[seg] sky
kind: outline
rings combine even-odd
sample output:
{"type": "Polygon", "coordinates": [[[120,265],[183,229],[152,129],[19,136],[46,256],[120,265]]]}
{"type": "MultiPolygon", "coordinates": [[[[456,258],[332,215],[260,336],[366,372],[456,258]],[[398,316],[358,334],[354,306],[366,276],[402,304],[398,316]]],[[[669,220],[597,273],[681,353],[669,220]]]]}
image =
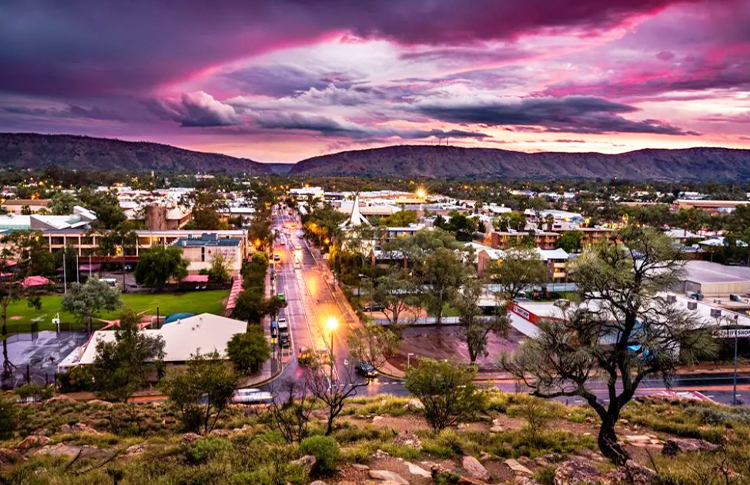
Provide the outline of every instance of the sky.
{"type": "Polygon", "coordinates": [[[401,144],[451,145],[529,151],[589,151],[616,153],[645,148],[683,148],[697,146],[750,147],[750,0],[178,0],[3,0],[0,4],[0,132],[65,133],[164,143],[195,150],[222,153],[267,162],[289,162],[336,151],[401,144]]]}

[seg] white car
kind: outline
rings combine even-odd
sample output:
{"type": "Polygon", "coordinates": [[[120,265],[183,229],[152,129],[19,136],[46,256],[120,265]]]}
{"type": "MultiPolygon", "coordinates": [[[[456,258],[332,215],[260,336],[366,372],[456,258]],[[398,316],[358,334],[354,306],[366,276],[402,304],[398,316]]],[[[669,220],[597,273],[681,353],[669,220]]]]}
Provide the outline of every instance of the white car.
{"type": "Polygon", "coordinates": [[[249,404],[255,404],[268,402],[272,400],[273,396],[268,392],[253,388],[247,388],[245,389],[237,389],[232,398],[232,403],[249,404]]]}

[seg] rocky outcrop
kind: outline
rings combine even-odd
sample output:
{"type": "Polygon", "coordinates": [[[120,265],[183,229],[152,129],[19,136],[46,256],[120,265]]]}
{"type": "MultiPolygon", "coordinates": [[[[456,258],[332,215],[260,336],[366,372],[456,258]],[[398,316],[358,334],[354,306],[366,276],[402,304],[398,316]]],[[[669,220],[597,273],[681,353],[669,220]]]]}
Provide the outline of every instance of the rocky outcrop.
{"type": "Polygon", "coordinates": [[[60,426],[59,431],[61,433],[69,434],[70,433],[93,434],[97,435],[102,433],[90,426],[83,423],[77,423],[72,425],[64,424],[60,426]]]}
{"type": "Polygon", "coordinates": [[[462,467],[470,477],[485,481],[487,481],[490,479],[490,475],[486,468],[474,457],[469,455],[465,455],[462,460],[462,467]]]}
{"type": "Polygon", "coordinates": [[[508,459],[503,462],[515,474],[513,475],[530,476],[534,474],[531,470],[514,459],[508,459]]]}
{"type": "Polygon", "coordinates": [[[571,459],[563,462],[555,471],[554,480],[554,485],[589,485],[598,484],[603,482],[603,477],[596,467],[590,462],[579,459],[571,459]]]}
{"type": "Polygon", "coordinates": [[[63,443],[59,443],[54,445],[47,445],[35,450],[30,453],[31,456],[45,455],[58,456],[62,456],[72,458],[78,456],[80,453],[80,458],[92,458],[96,459],[108,456],[107,452],[94,446],[82,446],[68,445],[63,443]]]}
{"type": "Polygon", "coordinates": [[[291,462],[291,464],[300,466],[304,468],[307,474],[311,472],[317,462],[315,456],[311,455],[306,455],[291,462]]]}
{"type": "Polygon", "coordinates": [[[46,445],[52,440],[46,436],[36,435],[30,435],[23,440],[15,446],[16,450],[22,453],[24,453],[33,448],[34,448],[46,445]]]}
{"type": "Polygon", "coordinates": [[[673,438],[666,441],[662,449],[662,454],[669,456],[675,456],[681,452],[704,451],[716,451],[719,446],[700,439],[678,438],[673,438]]]}
{"type": "Polygon", "coordinates": [[[17,463],[26,460],[26,458],[22,454],[15,450],[7,448],[0,448],[0,465],[9,465],[17,463]]]}
{"type": "Polygon", "coordinates": [[[387,481],[393,481],[401,485],[409,485],[409,482],[400,475],[394,472],[386,470],[369,470],[368,474],[372,478],[387,481]]]}
{"type": "Polygon", "coordinates": [[[393,444],[404,446],[418,450],[422,449],[423,445],[419,437],[412,433],[407,431],[398,434],[393,440],[393,444]]]}
{"type": "Polygon", "coordinates": [[[631,485],[651,485],[656,482],[658,478],[658,474],[654,471],[631,460],[628,460],[624,466],[618,468],[607,474],[606,478],[611,482],[616,483],[625,483],[631,485]]]}

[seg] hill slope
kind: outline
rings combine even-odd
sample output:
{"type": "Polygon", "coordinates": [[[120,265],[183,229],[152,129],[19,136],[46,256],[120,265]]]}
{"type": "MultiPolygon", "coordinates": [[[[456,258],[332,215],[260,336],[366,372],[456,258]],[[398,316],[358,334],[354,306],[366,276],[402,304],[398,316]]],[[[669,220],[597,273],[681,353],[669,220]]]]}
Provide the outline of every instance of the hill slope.
{"type": "Polygon", "coordinates": [[[743,181],[750,180],[750,150],[715,148],[696,148],[675,150],[661,149],[648,149],[613,155],[597,153],[562,153],[554,152],[530,153],[493,149],[434,146],[410,146],[406,145],[345,152],[311,158],[298,162],[291,171],[291,175],[328,176],[375,176],[390,177],[548,179],[619,178],[633,180],[690,180],[743,181]]]}
{"type": "Polygon", "coordinates": [[[224,155],[191,151],[160,144],[144,142],[129,142],[111,139],[66,135],[18,134],[0,134],[0,167],[24,168],[41,168],[53,164],[69,169],[90,169],[136,171],[148,170],[194,172],[210,172],[223,171],[231,173],[242,172],[262,174],[270,174],[271,170],[268,166],[248,159],[242,159],[224,155]]]}

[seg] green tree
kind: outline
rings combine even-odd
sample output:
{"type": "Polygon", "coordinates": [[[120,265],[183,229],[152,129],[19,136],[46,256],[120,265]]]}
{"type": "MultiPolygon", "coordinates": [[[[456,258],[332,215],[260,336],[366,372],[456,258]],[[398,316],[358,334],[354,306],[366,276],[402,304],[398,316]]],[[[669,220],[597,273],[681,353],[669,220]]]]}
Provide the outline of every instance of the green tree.
{"type": "Polygon", "coordinates": [[[211,266],[208,270],[209,281],[213,283],[227,283],[230,279],[229,269],[229,264],[222,254],[216,253],[212,259],[211,266]]]}
{"type": "Polygon", "coordinates": [[[154,372],[160,374],[164,367],[164,349],[165,343],[161,336],[153,336],[139,330],[138,325],[141,319],[139,314],[134,309],[126,308],[121,311],[119,325],[114,332],[114,341],[101,340],[96,343],[96,355],[92,367],[96,392],[105,399],[120,402],[126,402],[135,392],[144,388],[148,381],[149,373],[154,372]]]}
{"type": "Polygon", "coordinates": [[[380,219],[379,224],[380,226],[389,227],[407,227],[411,224],[416,224],[418,221],[418,216],[416,211],[406,210],[402,210],[400,211],[380,219]]]}
{"type": "Polygon", "coordinates": [[[86,208],[94,212],[97,216],[97,224],[105,229],[113,229],[122,223],[126,221],[126,216],[119,203],[116,192],[111,192],[84,190],[79,194],[82,205],[86,208]]]}
{"type": "Polygon", "coordinates": [[[16,405],[13,399],[4,393],[0,397],[0,439],[6,440],[12,438],[17,424],[17,418],[18,414],[16,405]]]}
{"type": "Polygon", "coordinates": [[[478,356],[488,356],[487,347],[488,337],[491,333],[506,336],[511,327],[511,322],[507,312],[507,308],[504,302],[498,302],[491,315],[484,315],[478,304],[484,290],[483,282],[477,279],[473,279],[468,281],[457,295],[453,303],[459,314],[459,322],[463,329],[462,337],[467,346],[471,364],[475,363],[478,356]]]}
{"type": "Polygon", "coordinates": [[[490,277],[493,283],[499,284],[509,299],[513,299],[517,297],[528,287],[539,284],[545,281],[546,277],[546,268],[535,249],[512,248],[504,252],[504,256],[499,264],[490,266],[489,271],[490,277]]]}
{"type": "Polygon", "coordinates": [[[473,235],[477,229],[477,224],[475,219],[466,216],[455,211],[450,214],[449,222],[443,226],[443,229],[447,230],[455,235],[456,240],[465,242],[473,240],[473,235]]]}
{"type": "Polygon", "coordinates": [[[102,310],[113,311],[121,306],[120,293],[118,289],[110,287],[109,284],[96,278],[89,278],[85,284],[73,283],[64,297],[62,301],[62,309],[72,314],[81,322],[86,323],[89,330],[93,328],[93,319],[99,316],[102,310]]]}
{"type": "Polygon", "coordinates": [[[394,326],[398,325],[401,315],[412,305],[417,303],[415,295],[417,295],[418,291],[417,287],[406,269],[399,268],[390,268],[387,273],[379,277],[376,281],[374,296],[375,301],[379,302],[383,307],[383,312],[390,324],[394,326]]]}
{"type": "Polygon", "coordinates": [[[556,247],[564,250],[569,253],[572,253],[580,251],[582,247],[581,241],[583,234],[579,231],[566,231],[556,242],[556,247]]]}
{"type": "Polygon", "coordinates": [[[162,381],[160,388],[179,411],[183,425],[186,431],[208,433],[214,428],[220,417],[231,401],[236,386],[237,378],[231,367],[223,360],[217,351],[207,354],[193,355],[188,362],[186,370],[176,371],[162,381]]]}
{"type": "Polygon", "coordinates": [[[214,190],[195,190],[183,198],[182,204],[192,208],[192,221],[185,228],[204,230],[217,230],[228,229],[228,225],[222,221],[222,213],[227,207],[226,199],[219,193],[214,190]]]}
{"type": "Polygon", "coordinates": [[[405,388],[423,404],[425,418],[434,431],[438,431],[455,425],[464,419],[480,410],[484,401],[483,396],[479,391],[473,380],[476,375],[476,369],[470,366],[444,361],[420,358],[416,365],[407,369],[405,380],[405,388]]]}
{"type": "Polygon", "coordinates": [[[227,354],[234,367],[235,371],[239,374],[246,375],[257,373],[265,362],[271,357],[271,350],[262,329],[261,325],[250,325],[247,332],[234,335],[227,344],[227,354]]]}
{"type": "Polygon", "coordinates": [[[72,214],[75,206],[79,204],[78,199],[72,194],[64,192],[57,192],[52,197],[47,206],[53,215],[65,215],[72,214]]]}
{"type": "Polygon", "coordinates": [[[470,274],[471,266],[465,265],[460,254],[446,248],[440,248],[427,257],[421,269],[420,283],[423,289],[421,298],[428,312],[437,318],[437,325],[441,324],[446,305],[452,301],[456,293],[470,274]]]}
{"type": "Polygon", "coordinates": [[[358,328],[350,332],[347,336],[347,340],[350,354],[360,361],[370,363],[374,368],[379,369],[386,363],[388,358],[394,355],[398,349],[401,340],[398,333],[385,326],[368,321],[358,328]]]}
{"type": "Polygon", "coordinates": [[[137,283],[148,287],[162,289],[170,279],[182,280],[188,274],[187,269],[190,262],[183,258],[183,251],[181,247],[177,246],[170,246],[166,247],[156,246],[147,250],[141,251],[138,263],[135,269],[134,275],[137,283]]]}
{"type": "Polygon", "coordinates": [[[621,410],[633,397],[643,379],[652,375],[660,375],[668,382],[680,362],[694,362],[700,357],[711,355],[715,347],[715,342],[703,323],[694,314],[671,303],[660,293],[671,288],[684,277],[684,256],[668,236],[653,229],[629,227],[619,233],[621,244],[601,245],[585,251],[572,266],[579,289],[578,299],[586,304],[569,310],[562,319],[542,323],[537,337],[526,339],[516,353],[502,359],[503,366],[526,384],[538,397],[581,396],[601,419],[598,444],[603,454],[617,464],[623,464],[630,456],[618,442],[615,429],[621,410]],[[594,394],[590,382],[600,375],[606,376],[606,400],[594,394]]]}

